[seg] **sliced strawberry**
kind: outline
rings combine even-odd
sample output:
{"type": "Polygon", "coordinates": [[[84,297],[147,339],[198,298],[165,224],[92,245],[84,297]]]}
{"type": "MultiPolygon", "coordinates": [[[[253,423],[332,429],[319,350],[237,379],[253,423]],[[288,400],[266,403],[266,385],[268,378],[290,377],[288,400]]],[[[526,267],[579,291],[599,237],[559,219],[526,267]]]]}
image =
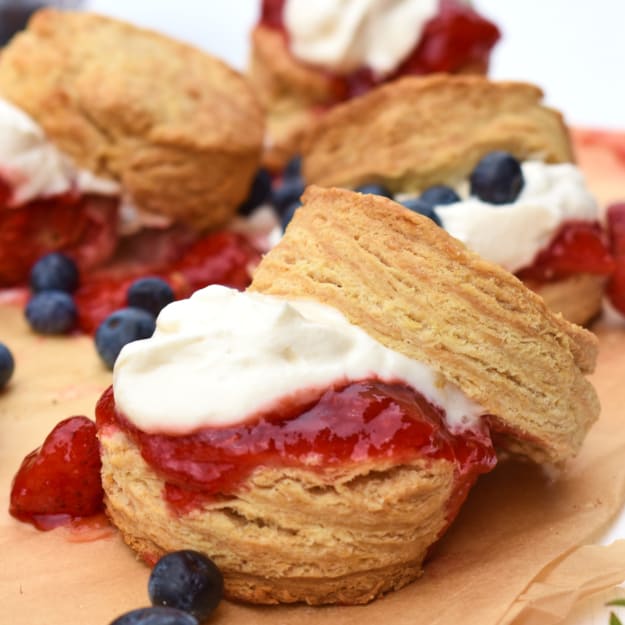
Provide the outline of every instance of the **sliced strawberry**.
{"type": "Polygon", "coordinates": [[[606,217],[611,249],[616,265],[615,271],[611,277],[607,287],[607,294],[613,306],[622,313],[625,314],[625,203],[618,203],[608,207],[606,217]]]}
{"type": "Polygon", "coordinates": [[[606,234],[599,224],[595,222],[573,221],[563,225],[548,247],[537,255],[532,265],[516,273],[523,280],[540,282],[542,283],[561,279],[580,273],[585,273],[608,276],[615,270],[615,263],[609,249],[606,234]]]}
{"type": "Polygon", "coordinates": [[[63,251],[73,258],[81,270],[88,270],[109,258],[113,253],[117,237],[117,200],[96,196],[81,196],[71,193],[59,196],[36,200],[18,208],[8,208],[0,203],[0,286],[10,286],[27,282],[30,269],[37,259],[48,252],[63,251]]]}
{"type": "Polygon", "coordinates": [[[20,520],[32,523],[41,529],[49,529],[60,524],[65,524],[76,518],[94,515],[103,510],[103,492],[100,474],[101,464],[95,424],[85,416],[74,416],[60,422],[49,434],[41,447],[28,454],[23,461],[13,481],[10,499],[10,513],[20,520]]]}

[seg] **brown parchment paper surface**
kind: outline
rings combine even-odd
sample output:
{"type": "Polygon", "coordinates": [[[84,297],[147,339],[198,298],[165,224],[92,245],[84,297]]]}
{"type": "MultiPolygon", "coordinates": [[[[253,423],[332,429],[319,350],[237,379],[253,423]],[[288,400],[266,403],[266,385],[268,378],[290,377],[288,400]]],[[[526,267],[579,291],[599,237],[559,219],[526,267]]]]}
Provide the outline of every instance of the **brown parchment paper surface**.
{"type": "MultiPolygon", "coordinates": [[[[598,329],[601,343],[599,366],[593,378],[603,404],[601,419],[593,428],[579,457],[557,477],[531,465],[516,463],[500,464],[491,474],[480,479],[455,523],[438,547],[419,581],[368,606],[319,608],[299,607],[260,608],[224,603],[211,622],[217,624],[313,625],[330,622],[345,625],[375,624],[456,623],[483,625],[506,623],[541,625],[558,622],[579,597],[625,581],[625,540],[606,547],[589,546],[621,510],[625,499],[625,328],[598,329]]],[[[90,337],[44,338],[29,333],[18,305],[0,305],[0,339],[10,344],[16,359],[16,376],[0,398],[0,594],[4,621],[13,625],[106,625],[121,612],[148,604],[146,586],[149,572],[112,531],[98,540],[78,542],[65,530],[40,532],[11,518],[7,512],[11,479],[25,454],[39,445],[56,422],[75,413],[91,416],[97,398],[110,382],[110,374],[100,366],[90,337]]]]}
{"type": "MultiPolygon", "coordinates": [[[[595,327],[601,345],[598,369],[592,377],[602,402],[602,416],[590,433],[580,455],[557,476],[530,465],[515,463],[500,464],[491,474],[481,477],[452,527],[436,549],[420,580],[367,606],[314,608],[304,606],[261,608],[223,602],[209,623],[217,625],[363,625],[453,625],[551,625],[560,622],[579,600],[625,581],[625,539],[604,547],[594,544],[625,505],[625,325],[595,327]]],[[[57,421],[78,413],[92,417],[96,400],[111,381],[111,374],[100,365],[90,337],[44,338],[31,334],[22,318],[22,306],[0,300],[0,340],[8,343],[16,358],[16,373],[8,389],[0,397],[0,623],[15,625],[107,625],[114,617],[130,609],[147,605],[148,568],[136,559],[114,530],[105,531],[100,539],[82,542],[63,529],[43,533],[14,520],[7,512],[11,480],[24,455],[39,445],[57,421]]],[[[601,204],[625,197],[623,145],[625,134],[578,131],[574,135],[579,162],[601,204]]]]}

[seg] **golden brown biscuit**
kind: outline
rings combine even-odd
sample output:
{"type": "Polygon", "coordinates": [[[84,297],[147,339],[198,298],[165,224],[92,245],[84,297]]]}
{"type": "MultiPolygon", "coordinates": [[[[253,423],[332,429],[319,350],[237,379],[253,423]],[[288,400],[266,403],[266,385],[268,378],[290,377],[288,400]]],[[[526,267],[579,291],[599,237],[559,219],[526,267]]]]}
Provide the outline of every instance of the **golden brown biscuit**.
{"type": "Polygon", "coordinates": [[[120,530],[126,543],[148,562],[154,562],[165,553],[183,548],[191,548],[209,554],[224,573],[226,596],[260,604],[303,602],[313,605],[333,603],[352,604],[366,603],[385,592],[400,588],[420,575],[422,562],[428,548],[448,526],[447,514],[454,481],[454,470],[451,462],[418,460],[398,466],[388,462],[366,463],[322,474],[312,470],[259,467],[234,497],[208,504],[183,516],[171,512],[162,497],[164,482],[144,461],[135,443],[122,432],[101,432],[102,474],[107,514],[120,530]]]}
{"type": "Polygon", "coordinates": [[[281,243],[265,257],[256,272],[250,289],[284,297],[312,299],[337,308],[351,321],[386,346],[434,368],[493,416],[493,428],[513,433],[527,448],[527,454],[536,461],[558,463],[576,454],[587,430],[598,415],[599,405],[595,391],[583,375],[593,370],[597,349],[597,337],[550,311],[543,300],[508,272],[484,260],[428,220],[384,198],[336,189],[309,187],[304,196],[306,210],[298,210],[281,243]]]}
{"type": "MultiPolygon", "coordinates": [[[[529,84],[491,81],[479,76],[454,77],[441,75],[423,78],[409,78],[381,88],[363,97],[335,108],[319,122],[307,139],[303,169],[308,182],[328,186],[356,187],[362,183],[380,182],[396,193],[418,193],[435,184],[455,185],[468,177],[478,161],[489,151],[506,150],[521,160],[538,159],[550,163],[573,162],[574,158],[569,133],[560,113],[543,105],[541,90],[529,84]]],[[[562,312],[569,321],[584,324],[596,317],[601,309],[601,297],[598,288],[605,283],[604,277],[576,276],[569,279],[531,286],[554,303],[554,310],[562,312]]]]}
{"type": "Polygon", "coordinates": [[[82,12],[64,12],[48,9],[36,12],[25,31],[17,35],[3,51],[0,66],[0,95],[26,111],[40,124],[54,143],[80,166],[102,177],[118,180],[136,204],[143,209],[203,228],[222,225],[246,196],[260,158],[264,124],[262,110],[243,78],[218,60],[182,43],[113,19],[82,12]]]}
{"type": "MultiPolygon", "coordinates": [[[[268,140],[263,158],[265,165],[275,170],[280,170],[291,156],[300,152],[316,119],[339,102],[349,97],[350,88],[343,80],[342,76],[299,60],[291,53],[285,28],[266,25],[262,21],[252,30],[250,59],[248,74],[268,115],[268,140]]],[[[494,24],[486,22],[487,26],[473,43],[479,43],[470,54],[467,40],[455,49],[456,58],[442,70],[460,74],[487,73],[489,51],[499,38],[499,32],[494,24]]],[[[383,82],[396,80],[398,76],[414,73],[421,74],[428,71],[427,64],[417,70],[401,65],[395,72],[383,79],[383,82]]],[[[433,56],[447,53],[442,45],[435,51],[430,47],[433,56]]],[[[372,85],[364,86],[361,81],[359,93],[372,85]]],[[[416,42],[414,51],[420,49],[420,43],[416,42]]],[[[439,6],[439,14],[447,12],[439,6]]],[[[468,35],[469,41],[474,37],[474,33],[468,35]]]]}
{"type": "MultiPolygon", "coordinates": [[[[333,306],[385,346],[432,366],[446,381],[452,381],[484,408],[486,422],[504,449],[543,462],[561,462],[576,453],[590,424],[598,417],[598,398],[583,374],[593,370],[597,349],[597,337],[548,310],[543,301],[509,273],[484,261],[426,219],[383,197],[310,187],[282,241],[262,260],[251,289],[280,297],[312,299],[333,306]]],[[[424,555],[451,522],[470,485],[459,477],[458,465],[445,458],[370,458],[319,471],[308,467],[258,466],[233,494],[201,504],[183,515],[171,511],[163,499],[164,481],[144,460],[132,436],[104,420],[100,430],[106,510],[128,544],[150,563],[166,552],[189,547],[209,554],[224,572],[227,595],[255,603],[306,602],[312,605],[330,603],[365,603],[387,591],[401,587],[419,576],[424,555]]]]}
{"type": "Polygon", "coordinates": [[[353,188],[363,183],[380,182],[395,192],[419,192],[435,184],[454,184],[466,179],[481,157],[492,150],[506,150],[521,160],[535,158],[550,163],[573,162],[573,155],[569,135],[560,113],[543,105],[541,89],[529,84],[491,81],[480,76],[452,76],[437,75],[423,78],[408,77],[377,89],[364,96],[336,107],[321,119],[308,138],[304,150],[303,172],[308,183],[353,188]]]}
{"type": "Polygon", "coordinates": [[[590,322],[599,314],[602,309],[606,281],[606,277],[589,274],[577,274],[570,277],[555,281],[541,284],[528,282],[527,286],[540,295],[551,310],[561,313],[566,319],[573,323],[584,325],[590,322]]]}
{"type": "Polygon", "coordinates": [[[296,61],[287,48],[284,36],[277,30],[260,25],[254,28],[251,35],[251,50],[248,75],[251,83],[267,114],[267,141],[263,157],[264,165],[275,171],[279,171],[292,156],[300,151],[306,133],[319,115],[318,111],[337,99],[332,79],[324,73],[296,61]]]}

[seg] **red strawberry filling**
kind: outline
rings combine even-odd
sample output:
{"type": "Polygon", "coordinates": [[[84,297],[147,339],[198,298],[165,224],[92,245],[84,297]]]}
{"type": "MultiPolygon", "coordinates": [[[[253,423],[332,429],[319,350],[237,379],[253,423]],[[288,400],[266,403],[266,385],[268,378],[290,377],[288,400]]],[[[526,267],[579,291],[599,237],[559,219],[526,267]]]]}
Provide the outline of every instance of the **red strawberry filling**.
{"type": "Polygon", "coordinates": [[[74,295],[79,314],[78,325],[84,332],[93,333],[101,322],[112,312],[127,305],[126,300],[127,289],[134,280],[145,275],[157,275],[169,283],[178,299],[189,297],[194,291],[211,284],[219,284],[242,290],[249,285],[251,278],[251,269],[260,262],[260,254],[243,235],[228,230],[206,235],[190,244],[181,233],[178,237],[166,231],[161,233],[143,233],[134,240],[134,245],[126,242],[131,251],[128,262],[121,260],[83,281],[74,295]],[[145,255],[140,251],[143,245],[146,251],[145,255]],[[161,246],[158,255],[155,250],[161,246]],[[152,258],[148,258],[151,250],[152,258]]]}
{"type": "Polygon", "coordinates": [[[10,498],[10,513],[19,520],[31,523],[40,529],[48,529],[67,524],[77,519],[97,514],[103,510],[103,493],[100,474],[101,464],[95,424],[85,416],[75,416],[60,422],[49,434],[41,447],[28,454],[23,461],[13,481],[10,498]]]}
{"type": "Polygon", "coordinates": [[[94,195],[81,195],[72,191],[61,195],[37,199],[17,208],[7,207],[10,196],[10,189],[0,181],[0,287],[23,284],[27,281],[31,267],[43,254],[54,251],[62,251],[74,259],[82,271],[88,271],[110,258],[114,251],[117,239],[118,199],[94,195]]]}
{"type": "Polygon", "coordinates": [[[562,225],[547,248],[539,252],[531,265],[518,271],[517,275],[520,279],[541,284],[566,278],[576,274],[584,273],[605,276],[609,276],[615,270],[615,262],[610,250],[605,230],[597,222],[571,221],[562,225]]]}
{"type": "Polygon", "coordinates": [[[80,287],[74,295],[79,313],[79,328],[91,334],[111,312],[126,305],[126,290],[133,280],[148,275],[157,275],[169,282],[178,298],[188,297],[193,291],[211,284],[221,284],[242,290],[251,282],[251,270],[260,260],[260,253],[244,235],[228,231],[201,235],[181,225],[165,229],[145,229],[133,236],[118,238],[118,198],[68,192],[61,195],[39,198],[19,207],[9,207],[13,189],[0,178],[0,288],[27,283],[32,266],[42,255],[55,251],[62,251],[76,261],[81,275],[80,287]]]}
{"type": "MultiPolygon", "coordinates": [[[[480,16],[475,10],[458,0],[441,0],[438,13],[426,23],[420,38],[412,51],[392,76],[387,77],[383,80],[393,79],[410,74],[418,75],[437,72],[446,72],[450,73],[472,69],[484,72],[488,69],[489,55],[491,50],[500,37],[500,31],[493,23],[480,16]]],[[[345,76],[335,76],[337,99],[347,99],[364,93],[383,81],[375,77],[369,68],[363,67],[345,76]]],[[[283,17],[284,0],[263,0],[260,23],[268,27],[281,30],[287,38],[283,17]]]]}
{"type": "Polygon", "coordinates": [[[173,510],[182,514],[217,497],[227,497],[237,491],[257,466],[304,467],[322,472],[340,465],[389,459],[398,464],[420,458],[427,460],[445,459],[455,465],[455,493],[449,509],[449,521],[453,518],[478,475],[492,469],[497,461],[487,429],[481,429],[454,434],[446,426],[443,411],[426,400],[422,395],[401,383],[391,384],[375,380],[367,380],[325,390],[317,400],[302,403],[296,399],[283,400],[270,411],[253,416],[244,423],[228,427],[202,429],[189,435],[177,436],[143,433],[116,411],[112,387],[104,393],[96,409],[96,422],[102,437],[120,429],[127,433],[138,446],[145,461],[166,483],[163,496],[173,510]]]}

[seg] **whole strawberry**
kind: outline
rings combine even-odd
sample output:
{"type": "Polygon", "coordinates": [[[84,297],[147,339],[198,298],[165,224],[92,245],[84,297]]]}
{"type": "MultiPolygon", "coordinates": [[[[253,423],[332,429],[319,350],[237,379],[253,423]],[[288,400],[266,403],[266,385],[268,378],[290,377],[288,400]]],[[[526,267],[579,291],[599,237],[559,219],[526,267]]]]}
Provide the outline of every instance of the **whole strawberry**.
{"type": "Polygon", "coordinates": [[[103,503],[103,493],[100,474],[101,464],[95,424],[85,416],[73,416],[58,423],[46,438],[42,446],[25,457],[13,481],[10,500],[10,513],[18,519],[32,523],[41,529],[48,529],[67,522],[75,518],[93,515],[101,511],[103,503]]]}
{"type": "Polygon", "coordinates": [[[625,202],[614,204],[608,207],[606,214],[607,227],[610,239],[611,251],[614,257],[616,264],[616,268],[610,279],[607,288],[607,294],[612,304],[620,313],[625,314],[625,202]]]}

